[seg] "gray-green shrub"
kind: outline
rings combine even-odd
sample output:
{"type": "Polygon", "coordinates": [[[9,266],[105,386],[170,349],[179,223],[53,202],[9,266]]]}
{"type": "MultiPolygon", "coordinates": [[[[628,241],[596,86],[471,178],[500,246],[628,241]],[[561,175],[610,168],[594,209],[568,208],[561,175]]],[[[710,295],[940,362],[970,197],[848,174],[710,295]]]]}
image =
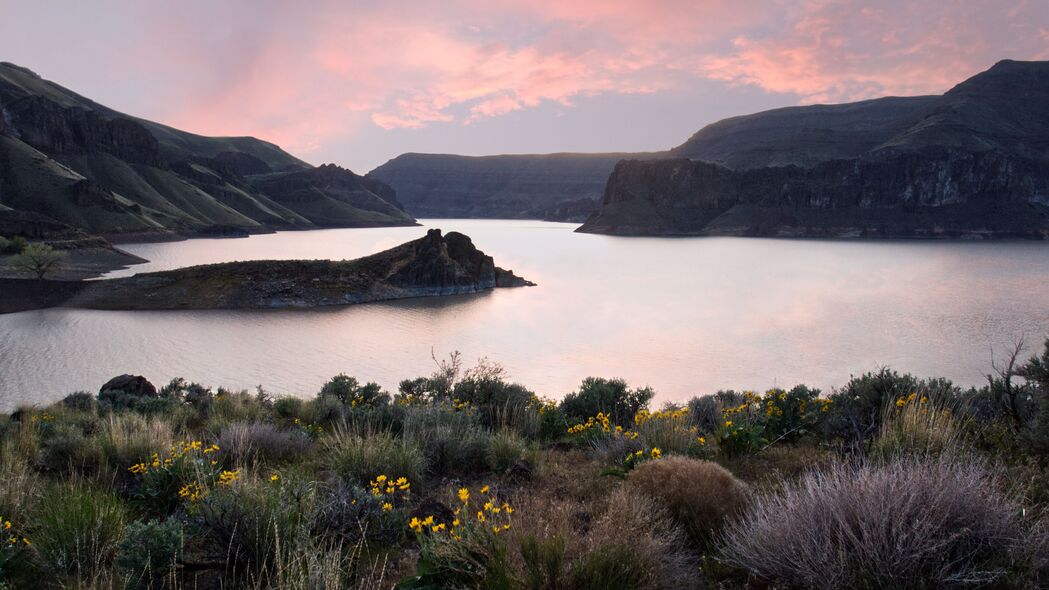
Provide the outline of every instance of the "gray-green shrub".
{"type": "Polygon", "coordinates": [[[119,543],[115,558],[116,565],[127,572],[126,588],[138,590],[153,590],[173,586],[168,584],[175,575],[175,567],[182,554],[184,542],[182,524],[175,518],[169,518],[161,521],[133,522],[127,526],[124,537],[119,543]]]}
{"type": "Polygon", "coordinates": [[[908,458],[885,465],[839,463],[826,471],[814,472],[753,502],[742,518],[726,527],[720,559],[748,570],[760,578],[790,587],[879,589],[884,588],[944,588],[988,585],[1005,580],[1012,561],[1024,555],[1025,533],[1020,518],[1023,509],[1015,497],[1003,491],[1001,477],[974,457],[954,458],[942,456],[935,458],[908,458]]]}

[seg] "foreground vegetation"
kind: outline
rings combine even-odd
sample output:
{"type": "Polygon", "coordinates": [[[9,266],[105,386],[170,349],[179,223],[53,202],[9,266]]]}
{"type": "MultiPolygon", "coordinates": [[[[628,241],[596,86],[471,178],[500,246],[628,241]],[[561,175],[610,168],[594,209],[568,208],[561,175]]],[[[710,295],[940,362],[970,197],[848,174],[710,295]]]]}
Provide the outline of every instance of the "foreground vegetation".
{"type": "Polygon", "coordinates": [[[652,390],[592,377],[558,403],[538,397],[486,361],[464,371],[457,354],[440,363],[434,375],[403,381],[395,395],[340,374],[310,400],[212,389],[178,379],[158,390],[142,378],[115,378],[97,394],[75,393],[47,408],[22,408],[0,421],[0,588],[297,588],[659,589],[664,588],[1035,588],[1049,585],[1049,477],[1049,342],[1043,354],[1024,363],[1017,353],[980,388],[963,390],[942,379],[920,379],[885,370],[855,378],[839,389],[824,393],[803,386],[759,393],[724,391],[652,410],[652,390]]]}

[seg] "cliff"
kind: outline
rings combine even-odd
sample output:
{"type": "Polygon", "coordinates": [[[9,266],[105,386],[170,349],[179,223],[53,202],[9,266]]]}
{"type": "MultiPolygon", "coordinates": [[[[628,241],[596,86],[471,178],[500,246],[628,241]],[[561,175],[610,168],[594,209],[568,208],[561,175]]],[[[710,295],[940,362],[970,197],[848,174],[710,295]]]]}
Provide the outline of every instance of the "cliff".
{"type": "Polygon", "coordinates": [[[454,232],[446,234],[430,229],[424,237],[367,257],[349,261],[252,261],[207,265],[162,272],[139,274],[132,277],[86,282],[78,293],[63,304],[72,307],[127,310],[300,308],[361,303],[405,298],[475,293],[501,287],[527,286],[533,284],[495,265],[493,259],[476,248],[468,236],[454,232]]]}
{"type": "MultiPolygon", "coordinates": [[[[414,221],[401,209],[392,188],[333,166],[315,168],[267,142],[250,137],[205,137],[119,113],[12,64],[0,62],[0,207],[37,215],[50,222],[72,226],[93,233],[115,234],[174,233],[192,234],[215,226],[241,228],[246,231],[339,226],[413,225],[414,221]],[[295,192],[304,187],[313,194],[295,192]]],[[[13,230],[0,224],[0,235],[13,230]]]]}
{"type": "Polygon", "coordinates": [[[591,154],[569,153],[525,155],[503,155],[476,157],[454,155],[409,153],[397,157],[370,172],[367,176],[391,185],[408,214],[422,218],[494,218],[539,219],[558,221],[582,221],[597,208],[607,180],[617,161],[626,158],[646,158],[653,154],[625,154],[621,153],[591,154]]]}
{"type": "Polygon", "coordinates": [[[692,235],[1048,238],[1049,234],[1049,62],[1005,62],[964,82],[939,97],[893,98],[852,104],[784,109],[714,123],[672,152],[692,158],[619,162],[607,183],[601,206],[578,231],[638,235],[692,235]]]}

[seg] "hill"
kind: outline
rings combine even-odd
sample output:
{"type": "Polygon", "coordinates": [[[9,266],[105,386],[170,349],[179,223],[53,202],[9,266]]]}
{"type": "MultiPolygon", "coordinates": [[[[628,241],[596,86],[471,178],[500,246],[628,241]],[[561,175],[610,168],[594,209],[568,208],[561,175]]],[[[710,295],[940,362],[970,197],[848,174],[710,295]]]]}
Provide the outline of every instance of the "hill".
{"type": "MultiPolygon", "coordinates": [[[[208,231],[216,226],[255,231],[337,226],[348,227],[414,224],[413,220],[400,208],[392,188],[332,165],[317,169],[268,142],[250,137],[205,137],[117,112],[13,64],[0,62],[0,206],[93,233],[118,235],[124,234],[208,231]]],[[[17,230],[0,224],[0,234],[17,230]]]]}
{"type": "Polygon", "coordinates": [[[1003,61],[937,97],[889,98],[843,105],[820,105],[776,110],[714,123],[671,152],[679,158],[618,163],[607,184],[600,209],[578,230],[582,232],[646,235],[870,236],[874,237],[1049,237],[1049,62],[1003,61]]]}

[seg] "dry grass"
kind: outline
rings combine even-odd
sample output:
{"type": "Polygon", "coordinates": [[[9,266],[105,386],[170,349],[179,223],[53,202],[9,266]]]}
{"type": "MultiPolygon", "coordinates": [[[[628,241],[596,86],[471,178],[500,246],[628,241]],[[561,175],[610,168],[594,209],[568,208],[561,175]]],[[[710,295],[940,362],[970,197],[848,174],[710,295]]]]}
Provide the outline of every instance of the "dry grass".
{"type": "Polygon", "coordinates": [[[627,479],[627,487],[644,494],[666,507],[676,520],[681,523],[692,539],[702,546],[708,545],[714,536],[728,519],[739,515],[747,505],[750,495],[749,487],[718,464],[709,461],[674,456],[664,459],[642,463],[630,473],[627,479]]]}
{"type": "Polygon", "coordinates": [[[173,431],[167,423],[158,418],[147,418],[135,413],[122,413],[109,416],[98,436],[98,442],[109,465],[119,470],[150,456],[151,452],[159,452],[170,448],[175,441],[173,431]]]}
{"type": "Polygon", "coordinates": [[[1022,510],[1018,500],[1002,491],[1000,477],[973,457],[963,460],[944,458],[902,459],[884,466],[840,464],[821,472],[812,472],[798,482],[787,484],[781,492],[770,494],[754,502],[741,520],[727,526],[723,543],[723,559],[762,578],[793,587],[824,588],[931,588],[977,586],[1003,581],[1013,559],[1021,559],[1024,536],[1019,518],[1022,510]]]}
{"type": "Polygon", "coordinates": [[[281,430],[272,424],[260,422],[237,422],[226,427],[220,434],[218,443],[224,456],[228,457],[233,465],[247,465],[257,461],[266,462],[277,462],[286,461],[301,456],[310,446],[310,440],[299,432],[281,430]]]}
{"type": "Polygon", "coordinates": [[[687,537],[670,510],[664,509],[660,502],[629,489],[622,489],[610,497],[603,516],[595,523],[585,542],[585,554],[573,564],[574,587],[612,588],[631,587],[640,590],[666,590],[696,588],[700,579],[698,562],[688,548],[687,537]],[[603,563],[603,557],[610,547],[627,550],[626,559],[612,570],[624,578],[632,578],[635,582],[627,585],[625,579],[618,582],[610,575],[601,576],[602,570],[592,571],[593,563],[603,563]],[[580,579],[587,580],[580,585],[580,579]]]}
{"type": "Polygon", "coordinates": [[[871,447],[871,454],[885,460],[900,455],[933,456],[949,452],[957,452],[966,446],[963,435],[963,430],[955,417],[956,408],[949,403],[933,399],[923,403],[916,401],[906,404],[901,408],[894,403],[887,406],[883,411],[880,430],[871,447]]]}

